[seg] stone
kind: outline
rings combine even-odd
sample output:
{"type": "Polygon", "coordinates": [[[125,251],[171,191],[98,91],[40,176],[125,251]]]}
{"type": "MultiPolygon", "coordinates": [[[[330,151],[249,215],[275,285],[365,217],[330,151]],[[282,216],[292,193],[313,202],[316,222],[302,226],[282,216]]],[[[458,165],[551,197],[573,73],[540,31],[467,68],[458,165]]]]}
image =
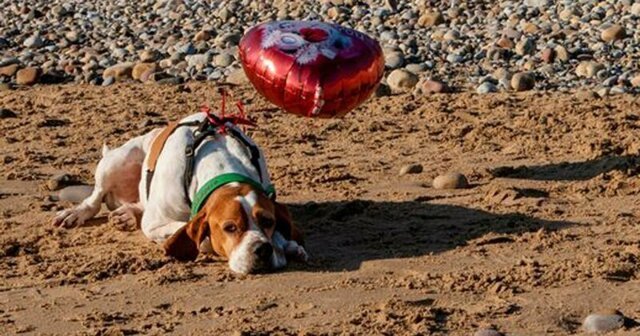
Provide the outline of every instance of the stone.
{"type": "Polygon", "coordinates": [[[566,48],[562,46],[557,46],[554,48],[555,54],[555,59],[556,59],[562,62],[566,62],[570,60],[570,55],[566,48]]]}
{"type": "Polygon", "coordinates": [[[236,69],[230,72],[226,79],[226,82],[232,84],[236,85],[240,85],[247,84],[249,81],[243,69],[239,68],[241,69],[236,69]]]}
{"type": "Polygon", "coordinates": [[[160,54],[155,50],[151,50],[147,49],[143,51],[142,51],[139,56],[140,62],[148,63],[149,62],[153,62],[157,61],[160,57],[160,54]]]}
{"type": "Polygon", "coordinates": [[[524,73],[517,73],[512,76],[511,81],[511,85],[512,89],[518,92],[523,91],[527,91],[533,89],[535,86],[535,77],[530,73],[526,72],[524,73]]]}
{"type": "Polygon", "coordinates": [[[630,12],[631,14],[636,16],[640,16],[640,2],[635,2],[630,8],[630,12]]]}
{"type": "Polygon", "coordinates": [[[452,173],[437,176],[434,180],[432,184],[435,189],[457,189],[468,188],[469,184],[467,178],[463,174],[456,172],[452,173]]]}
{"type": "Polygon", "coordinates": [[[415,74],[418,74],[423,72],[427,70],[428,68],[426,64],[424,63],[412,63],[405,66],[405,69],[415,74]]]}
{"type": "Polygon", "coordinates": [[[205,30],[202,30],[197,33],[196,33],[194,37],[194,41],[198,42],[201,41],[206,41],[210,39],[211,37],[211,35],[209,31],[205,30]]]}
{"type": "Polygon", "coordinates": [[[79,35],[77,31],[73,30],[66,32],[64,36],[69,42],[74,43],[78,42],[79,38],[79,35]]]}
{"type": "Polygon", "coordinates": [[[405,61],[403,53],[398,51],[397,51],[386,54],[385,55],[385,66],[390,69],[395,69],[399,68],[403,66],[405,61]]]}
{"type": "Polygon", "coordinates": [[[626,34],[624,27],[617,24],[605,29],[601,32],[601,39],[606,42],[614,42],[616,41],[624,38],[626,34]]]}
{"type": "Polygon", "coordinates": [[[194,67],[198,68],[199,67],[201,68],[205,66],[211,62],[211,56],[208,52],[204,54],[197,54],[188,56],[185,58],[189,67],[194,67]]]}
{"type": "Polygon", "coordinates": [[[605,333],[614,331],[623,328],[625,319],[623,315],[616,311],[607,312],[591,314],[585,318],[582,325],[583,329],[588,333],[605,333]]]}
{"type": "Polygon", "coordinates": [[[11,77],[15,75],[19,68],[19,65],[17,64],[11,64],[0,68],[0,76],[2,76],[11,77]]]}
{"type": "Polygon", "coordinates": [[[596,76],[599,71],[605,69],[604,65],[598,63],[593,61],[582,61],[576,68],[576,75],[580,76],[581,77],[592,78],[596,76]]]}
{"type": "Polygon", "coordinates": [[[417,89],[417,93],[421,94],[425,94],[444,93],[448,92],[449,90],[446,84],[442,82],[435,80],[428,79],[420,82],[416,89],[417,89]]]}
{"type": "Polygon", "coordinates": [[[214,66],[215,65],[221,67],[226,67],[232,64],[235,59],[231,54],[227,53],[222,53],[218,55],[216,55],[213,59],[214,66]]]}
{"type": "Polygon", "coordinates": [[[2,108],[0,108],[0,119],[15,118],[17,117],[17,114],[13,111],[8,109],[2,108]]]}
{"type": "Polygon", "coordinates": [[[514,48],[515,45],[513,41],[510,39],[506,37],[501,37],[496,43],[497,46],[502,47],[500,48],[510,49],[514,48]]]}
{"type": "Polygon", "coordinates": [[[503,336],[503,334],[494,329],[490,328],[483,328],[485,329],[480,329],[473,334],[473,336],[503,336]]]}
{"type": "Polygon", "coordinates": [[[556,53],[554,49],[549,48],[545,48],[541,53],[541,55],[540,57],[543,62],[548,63],[553,63],[553,62],[555,59],[556,53]]]}
{"type": "Polygon", "coordinates": [[[423,166],[419,164],[410,164],[408,165],[402,166],[399,172],[399,176],[401,176],[409,174],[418,174],[422,172],[423,170],[423,166]]]}
{"type": "Polygon", "coordinates": [[[145,82],[148,77],[158,69],[158,65],[154,62],[138,62],[132,69],[131,75],[134,80],[139,80],[145,82]]]}
{"type": "Polygon", "coordinates": [[[598,94],[590,90],[580,90],[575,93],[575,97],[581,100],[588,100],[597,99],[599,98],[598,94]]]}
{"type": "Polygon", "coordinates": [[[376,89],[375,94],[376,97],[383,97],[390,96],[392,93],[390,88],[388,85],[380,83],[376,89]]]}
{"type": "Polygon", "coordinates": [[[38,80],[41,74],[41,69],[37,67],[28,67],[17,71],[16,76],[16,83],[19,85],[32,85],[38,82],[38,80]]]}
{"type": "Polygon", "coordinates": [[[402,69],[397,69],[392,71],[389,75],[387,79],[387,83],[391,89],[392,92],[405,92],[413,89],[418,82],[419,79],[418,76],[406,70],[402,69]]]}
{"type": "Polygon", "coordinates": [[[496,92],[498,91],[498,89],[496,85],[490,82],[483,82],[483,83],[479,85],[476,89],[476,93],[480,94],[484,94],[496,92]]]}
{"type": "Polygon", "coordinates": [[[398,1],[396,0],[385,0],[384,3],[385,3],[385,7],[393,12],[396,12],[398,9],[398,1]]]}
{"type": "Polygon", "coordinates": [[[77,183],[76,179],[72,176],[68,174],[62,173],[63,174],[59,174],[52,177],[46,182],[46,186],[48,190],[53,191],[59,190],[65,187],[70,185],[77,184],[77,183]]]}
{"type": "Polygon", "coordinates": [[[44,46],[44,42],[42,38],[38,35],[37,34],[29,37],[23,42],[23,46],[27,48],[32,48],[36,49],[41,47],[44,46]]]}
{"type": "Polygon", "coordinates": [[[442,14],[440,12],[436,11],[430,11],[432,12],[427,12],[421,15],[416,23],[420,26],[425,27],[429,27],[436,26],[440,24],[444,23],[444,18],[442,14]]]}
{"type": "Polygon", "coordinates": [[[515,52],[519,55],[532,55],[535,51],[535,44],[533,40],[529,38],[525,38],[521,40],[515,45],[515,52]]]}
{"type": "Polygon", "coordinates": [[[133,78],[132,77],[132,71],[135,63],[129,62],[124,63],[120,63],[116,65],[110,67],[104,70],[103,74],[103,78],[109,77],[113,77],[117,81],[121,81],[133,78]]]}
{"type": "Polygon", "coordinates": [[[631,85],[635,87],[640,87],[640,74],[638,74],[630,81],[631,85]]]}

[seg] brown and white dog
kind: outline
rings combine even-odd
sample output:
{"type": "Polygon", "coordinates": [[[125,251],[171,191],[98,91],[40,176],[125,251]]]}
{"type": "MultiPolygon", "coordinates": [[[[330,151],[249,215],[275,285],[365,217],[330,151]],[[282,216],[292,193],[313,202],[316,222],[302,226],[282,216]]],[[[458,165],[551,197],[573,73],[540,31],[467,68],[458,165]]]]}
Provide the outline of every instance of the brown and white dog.
{"type": "MultiPolygon", "coordinates": [[[[193,173],[190,183],[183,184],[187,162],[185,148],[194,142],[195,126],[177,127],[167,139],[158,157],[153,178],[147,191],[148,158],[153,141],[161,133],[161,129],[156,129],[142,136],[134,138],[120,147],[111,150],[105,145],[95,173],[95,187],[92,194],[76,207],[58,212],[53,220],[54,226],[73,227],[81,225],[98,213],[104,200],[111,212],[109,216],[110,221],[116,225],[139,226],[148,238],[163,245],[167,254],[181,260],[194,260],[200,252],[214,253],[227,259],[231,270],[242,274],[285,267],[288,258],[306,261],[308,257],[303,247],[301,234],[292,222],[288,209],[267,196],[264,191],[271,184],[262,151],[258,150],[259,164],[252,160],[247,144],[256,145],[233,124],[227,123],[225,127],[235,130],[243,139],[224,134],[208,137],[196,148],[193,163],[193,173]],[[229,182],[215,189],[193,214],[188,203],[193,201],[198,191],[210,181],[224,174],[245,176],[256,183],[229,182]]],[[[186,124],[200,122],[206,118],[203,114],[196,114],[181,120],[186,124]]]]}

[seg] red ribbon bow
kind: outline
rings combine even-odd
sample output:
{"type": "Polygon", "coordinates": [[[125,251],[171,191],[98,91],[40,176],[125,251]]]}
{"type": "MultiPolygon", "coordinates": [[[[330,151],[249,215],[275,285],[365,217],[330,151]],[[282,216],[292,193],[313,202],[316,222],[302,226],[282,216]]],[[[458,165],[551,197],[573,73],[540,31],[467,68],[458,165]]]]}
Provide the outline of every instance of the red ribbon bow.
{"type": "MultiPolygon", "coordinates": [[[[257,125],[254,121],[250,120],[246,115],[242,101],[236,101],[236,106],[238,110],[237,114],[226,116],[226,99],[227,93],[224,88],[220,88],[219,91],[222,97],[221,110],[221,117],[216,116],[208,105],[202,105],[201,110],[206,116],[211,125],[216,126],[220,134],[227,134],[227,128],[226,124],[230,123],[234,125],[241,125],[245,126],[256,127],[257,125]]],[[[243,132],[247,130],[243,128],[243,132]]]]}

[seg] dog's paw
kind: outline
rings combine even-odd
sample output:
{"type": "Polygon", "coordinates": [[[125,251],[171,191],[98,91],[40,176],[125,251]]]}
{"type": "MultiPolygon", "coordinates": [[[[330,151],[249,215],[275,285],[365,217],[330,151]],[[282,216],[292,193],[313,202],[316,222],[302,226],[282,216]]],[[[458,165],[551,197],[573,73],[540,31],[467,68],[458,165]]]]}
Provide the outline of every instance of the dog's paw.
{"type": "Polygon", "coordinates": [[[90,219],[94,215],[92,210],[81,207],[75,207],[77,208],[63,210],[58,212],[54,218],[52,222],[53,225],[58,227],[71,228],[83,225],[86,220],[90,219]]]}
{"type": "Polygon", "coordinates": [[[304,247],[299,245],[297,242],[293,241],[289,241],[285,249],[285,251],[288,257],[294,260],[300,261],[305,263],[309,261],[309,256],[304,247]]]}
{"type": "Polygon", "coordinates": [[[128,206],[124,205],[109,213],[109,223],[121,231],[135,231],[138,227],[138,218],[136,210],[133,206],[128,206]]]}

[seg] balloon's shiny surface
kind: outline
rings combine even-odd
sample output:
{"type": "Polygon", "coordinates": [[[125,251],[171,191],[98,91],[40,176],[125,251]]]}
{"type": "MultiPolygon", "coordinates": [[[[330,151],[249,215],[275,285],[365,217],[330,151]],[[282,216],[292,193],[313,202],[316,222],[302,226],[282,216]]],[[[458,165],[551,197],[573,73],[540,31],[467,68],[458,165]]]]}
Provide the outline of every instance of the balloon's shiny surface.
{"type": "Polygon", "coordinates": [[[334,24],[314,21],[276,21],[257,25],[249,30],[240,41],[239,53],[245,73],[258,92],[274,104],[288,112],[309,117],[340,117],[364,102],[378,86],[384,70],[384,59],[382,51],[378,43],[363,33],[334,24]]]}

